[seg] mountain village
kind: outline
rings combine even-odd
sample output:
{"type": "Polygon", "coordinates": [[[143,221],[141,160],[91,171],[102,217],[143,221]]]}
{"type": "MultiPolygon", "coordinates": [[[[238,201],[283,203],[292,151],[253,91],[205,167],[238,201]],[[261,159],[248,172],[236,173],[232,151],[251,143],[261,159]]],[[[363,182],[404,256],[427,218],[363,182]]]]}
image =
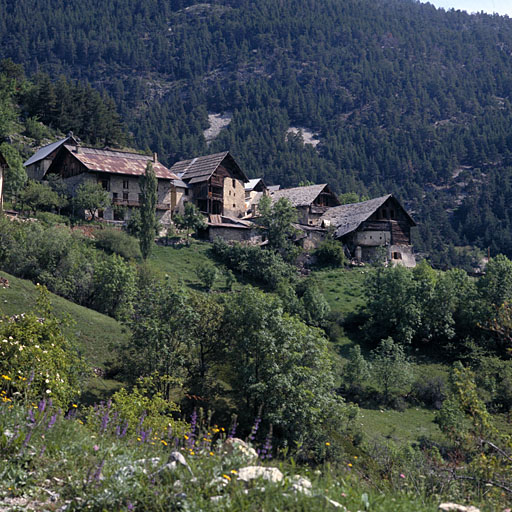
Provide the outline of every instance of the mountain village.
{"type": "Polygon", "coordinates": [[[38,150],[24,164],[29,179],[43,181],[51,175],[59,175],[72,197],[79,185],[89,182],[99,183],[109,194],[112,205],[96,212],[98,220],[121,225],[130,218],[132,211],[140,206],[139,178],[144,174],[148,162],[152,163],[158,182],[157,219],[164,228],[171,225],[176,214],[183,214],[187,202],[192,202],[207,219],[207,229],[203,236],[211,241],[218,238],[228,241],[235,241],[253,244],[265,244],[265,236],[254,221],[258,216],[258,203],[263,196],[269,196],[274,203],[281,199],[287,199],[297,211],[295,242],[306,250],[316,249],[329,235],[343,243],[345,252],[349,259],[357,264],[383,259],[394,264],[415,267],[415,259],[411,242],[411,228],[416,226],[415,221],[395,197],[388,195],[353,204],[342,204],[327,183],[285,188],[276,185],[268,186],[262,178],[250,179],[229,151],[203,156],[177,162],[168,168],[159,161],[156,153],[151,157],[137,153],[107,148],[100,149],[82,145],[71,133],[68,136],[38,150]]]}

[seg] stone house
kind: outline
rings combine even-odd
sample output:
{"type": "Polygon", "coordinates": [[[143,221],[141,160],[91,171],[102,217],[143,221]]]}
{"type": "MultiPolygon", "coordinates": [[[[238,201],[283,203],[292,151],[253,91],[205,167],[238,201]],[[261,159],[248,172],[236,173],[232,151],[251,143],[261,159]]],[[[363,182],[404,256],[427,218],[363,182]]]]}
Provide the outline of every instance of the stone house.
{"type": "Polygon", "coordinates": [[[411,241],[411,230],[416,224],[412,218],[396,198],[391,195],[387,195],[378,198],[358,203],[342,205],[330,208],[321,216],[320,223],[323,228],[334,230],[334,237],[343,242],[350,256],[357,262],[370,262],[385,259],[393,264],[402,264],[408,267],[415,267],[415,261],[411,241]]]}
{"type": "Polygon", "coordinates": [[[327,184],[321,184],[277,190],[271,192],[270,196],[273,202],[277,202],[280,198],[287,198],[298,211],[298,223],[304,225],[313,226],[317,225],[321,216],[330,208],[340,205],[340,202],[335,194],[331,190],[327,184]]]}
{"type": "Polygon", "coordinates": [[[73,136],[71,131],[68,136],[53,143],[42,147],[23,164],[28,178],[37,181],[42,180],[55,157],[62,145],[67,144],[69,145],[74,144],[78,144],[78,139],[73,136]]]}
{"type": "Polygon", "coordinates": [[[245,216],[245,184],[249,181],[246,175],[228,151],[216,154],[199,157],[189,160],[185,160],[175,163],[169,170],[188,186],[190,198],[203,214],[209,215],[221,215],[227,217],[239,218],[245,216]]]}
{"type": "Polygon", "coordinates": [[[116,220],[123,221],[130,217],[132,209],[140,206],[140,195],[139,178],[144,174],[148,161],[152,163],[158,182],[157,217],[160,222],[167,224],[171,222],[173,211],[180,211],[183,205],[183,199],[187,194],[188,186],[157,160],[156,154],[151,157],[140,154],[108,149],[98,149],[76,145],[65,144],[60,147],[51,164],[47,170],[45,176],[54,173],[61,177],[72,195],[80,184],[87,182],[99,183],[110,195],[112,206],[100,212],[99,216],[107,220],[116,220]]]}
{"type": "Polygon", "coordinates": [[[245,203],[246,215],[255,215],[259,201],[263,195],[269,195],[270,193],[268,188],[262,178],[255,178],[257,179],[252,179],[245,183],[245,203]]]}

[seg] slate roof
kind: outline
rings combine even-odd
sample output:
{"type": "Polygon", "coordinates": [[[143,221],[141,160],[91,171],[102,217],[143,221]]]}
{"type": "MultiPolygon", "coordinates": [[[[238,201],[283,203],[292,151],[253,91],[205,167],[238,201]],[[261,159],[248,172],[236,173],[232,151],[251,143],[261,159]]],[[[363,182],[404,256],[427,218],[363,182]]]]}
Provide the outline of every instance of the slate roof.
{"type": "Polygon", "coordinates": [[[194,158],[190,160],[185,160],[175,163],[171,168],[171,172],[180,175],[181,179],[192,184],[208,180],[215,171],[227,157],[231,160],[240,171],[245,182],[249,181],[245,174],[227,150],[226,152],[218,153],[194,158]]]}
{"type": "Polygon", "coordinates": [[[272,202],[275,202],[282,198],[288,199],[294,207],[307,206],[311,205],[314,201],[327,185],[328,184],[318,184],[320,185],[315,185],[277,190],[271,193],[272,202]]]}
{"type": "MultiPolygon", "coordinates": [[[[359,203],[349,204],[329,208],[320,218],[320,222],[327,221],[332,225],[336,227],[335,236],[339,238],[355,230],[365,221],[381,206],[389,199],[394,197],[390,194],[359,203]]],[[[416,225],[413,220],[404,209],[404,211],[411,221],[412,225],[416,225]]]]}
{"type": "Polygon", "coordinates": [[[257,179],[252,179],[245,183],[245,191],[249,192],[254,190],[258,185],[260,182],[263,186],[263,187],[267,188],[262,178],[255,178],[257,179]]]}
{"type": "Polygon", "coordinates": [[[280,190],[280,185],[272,185],[267,187],[270,193],[274,192],[280,190]]]}
{"type": "Polygon", "coordinates": [[[24,163],[24,168],[46,158],[48,156],[54,151],[64,144],[70,140],[75,141],[75,139],[71,136],[67,136],[67,137],[48,145],[41,148],[33,155],[26,161],[24,163]]]}
{"type": "Polygon", "coordinates": [[[162,164],[159,162],[152,162],[153,158],[147,155],[103,149],[97,149],[79,146],[78,152],[76,152],[76,146],[71,146],[65,145],[64,147],[90,171],[103,172],[113,174],[139,176],[145,173],[147,162],[151,160],[157,178],[163,179],[178,180],[177,176],[162,164]]]}

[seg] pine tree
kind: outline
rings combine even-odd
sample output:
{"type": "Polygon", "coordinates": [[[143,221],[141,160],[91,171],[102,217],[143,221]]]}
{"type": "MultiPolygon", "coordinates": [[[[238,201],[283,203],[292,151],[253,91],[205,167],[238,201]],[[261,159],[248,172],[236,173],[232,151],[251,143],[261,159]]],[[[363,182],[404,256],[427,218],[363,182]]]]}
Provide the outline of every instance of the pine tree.
{"type": "Polygon", "coordinates": [[[140,179],[141,203],[141,228],[139,234],[140,247],[143,258],[147,259],[151,251],[152,244],[155,236],[156,226],[157,183],[157,179],[151,162],[148,162],[145,173],[140,179]]]}

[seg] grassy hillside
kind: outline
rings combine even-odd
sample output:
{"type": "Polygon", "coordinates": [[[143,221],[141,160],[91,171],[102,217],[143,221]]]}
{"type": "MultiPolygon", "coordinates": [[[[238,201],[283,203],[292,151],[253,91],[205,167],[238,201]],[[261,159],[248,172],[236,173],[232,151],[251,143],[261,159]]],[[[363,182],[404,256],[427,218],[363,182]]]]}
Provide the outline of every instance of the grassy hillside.
{"type": "MultiPolygon", "coordinates": [[[[87,308],[75,304],[54,294],[50,294],[52,304],[56,315],[60,318],[68,318],[72,321],[66,329],[66,333],[74,338],[80,351],[93,366],[103,368],[112,357],[112,345],[126,342],[128,338],[128,333],[122,325],[112,318],[87,308]]],[[[0,288],[0,314],[9,315],[19,314],[28,311],[33,310],[36,306],[38,295],[35,285],[29,281],[20,279],[1,271],[0,276],[9,279],[9,288],[0,288]]]]}

